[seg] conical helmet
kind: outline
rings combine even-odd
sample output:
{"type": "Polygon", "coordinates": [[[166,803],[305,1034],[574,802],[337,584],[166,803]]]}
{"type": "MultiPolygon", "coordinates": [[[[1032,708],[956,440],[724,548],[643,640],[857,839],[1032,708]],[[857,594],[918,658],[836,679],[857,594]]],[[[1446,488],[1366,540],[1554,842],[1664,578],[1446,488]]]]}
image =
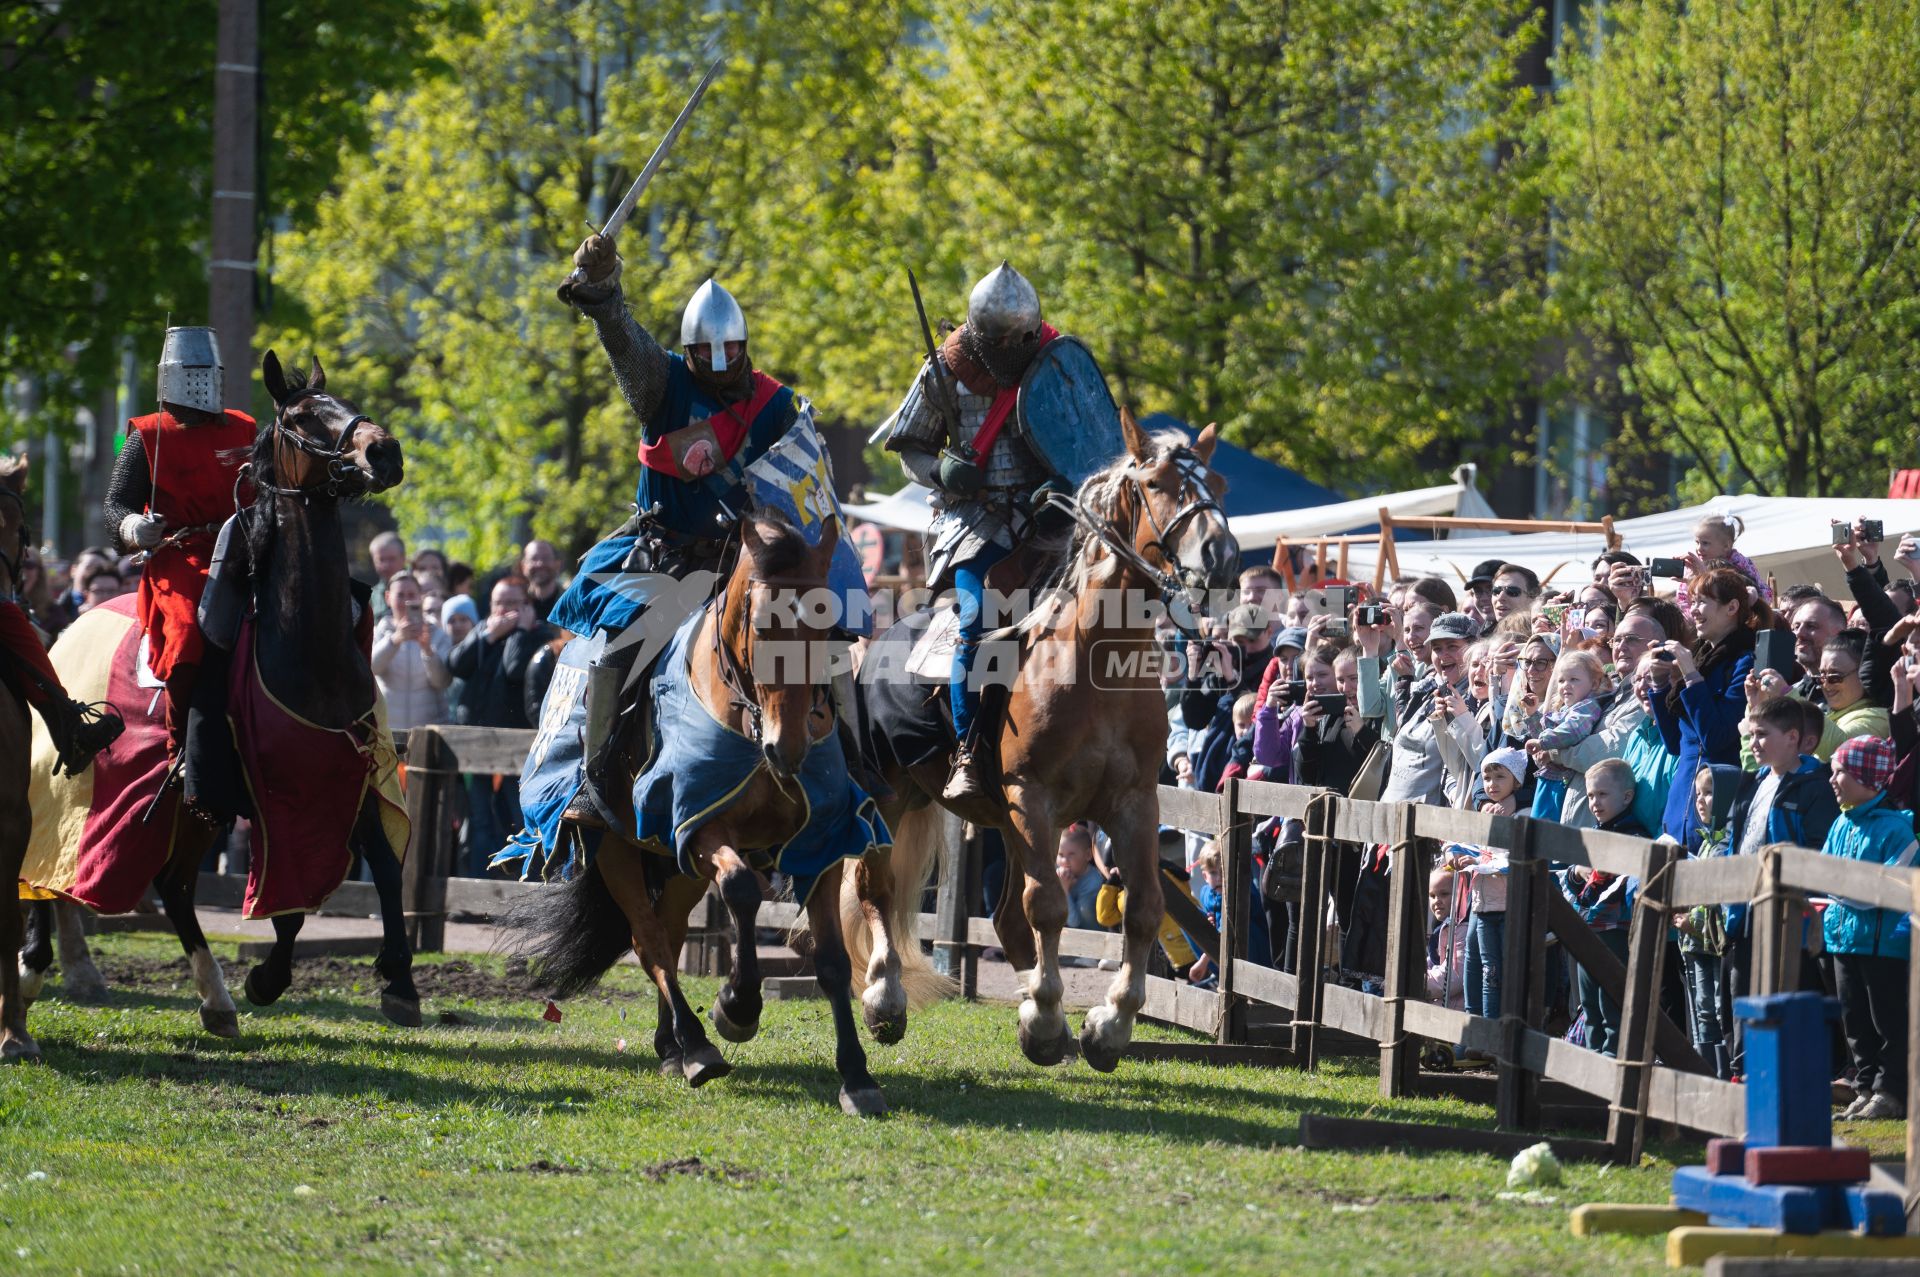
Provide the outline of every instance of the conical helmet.
{"type": "Polygon", "coordinates": [[[729,292],[710,278],[693,294],[683,313],[681,339],[682,348],[702,343],[710,344],[712,371],[719,373],[727,371],[726,342],[747,342],[747,327],[742,310],[729,292]]]}
{"type": "Polygon", "coordinates": [[[1042,323],[1040,300],[1032,284],[1005,260],[976,284],[969,298],[968,323],[978,336],[990,342],[999,342],[1038,334],[1042,323]]]}
{"type": "Polygon", "coordinates": [[[171,327],[167,329],[158,368],[157,387],[160,401],[216,414],[222,411],[222,367],[216,332],[211,327],[171,327]]]}

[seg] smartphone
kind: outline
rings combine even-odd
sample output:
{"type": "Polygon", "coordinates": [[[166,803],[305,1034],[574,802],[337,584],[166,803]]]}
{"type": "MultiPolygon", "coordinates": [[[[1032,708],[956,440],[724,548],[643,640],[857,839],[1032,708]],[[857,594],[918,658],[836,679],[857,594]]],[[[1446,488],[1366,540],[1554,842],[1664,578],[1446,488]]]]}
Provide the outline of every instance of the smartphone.
{"type": "Polygon", "coordinates": [[[1353,623],[1357,625],[1377,626],[1385,623],[1387,618],[1384,606],[1379,604],[1367,604],[1359,607],[1355,613],[1353,623]]]}
{"type": "Polygon", "coordinates": [[[1850,544],[1852,540],[1852,524],[1843,522],[1830,525],[1831,544],[1836,546],[1850,544]]]}
{"type": "Polygon", "coordinates": [[[1323,715],[1329,718],[1336,718],[1344,713],[1347,702],[1346,696],[1342,694],[1315,695],[1313,699],[1321,708],[1323,715]]]}
{"type": "Polygon", "coordinates": [[[1304,680],[1290,680],[1285,683],[1289,704],[1296,706],[1303,704],[1306,696],[1306,684],[1304,680]]]}
{"type": "Polygon", "coordinates": [[[423,618],[423,604],[416,602],[409,605],[407,609],[407,619],[414,624],[419,624],[423,618]]]}
{"type": "Polygon", "coordinates": [[[1351,624],[1343,618],[1338,619],[1330,619],[1324,630],[1327,637],[1344,639],[1351,637],[1351,624]]]}
{"type": "Polygon", "coordinates": [[[1796,669],[1794,636],[1791,632],[1775,628],[1769,628],[1759,632],[1756,638],[1754,665],[1755,670],[1774,670],[1791,684],[1796,669]]]}
{"type": "Polygon", "coordinates": [[[1542,614],[1549,624],[1558,630],[1562,625],[1572,605],[1565,603],[1547,603],[1542,608],[1542,614]]]}
{"type": "Polygon", "coordinates": [[[1647,570],[1652,577],[1679,579],[1685,575],[1686,567],[1684,560],[1677,558],[1655,558],[1650,561],[1647,570]]]}

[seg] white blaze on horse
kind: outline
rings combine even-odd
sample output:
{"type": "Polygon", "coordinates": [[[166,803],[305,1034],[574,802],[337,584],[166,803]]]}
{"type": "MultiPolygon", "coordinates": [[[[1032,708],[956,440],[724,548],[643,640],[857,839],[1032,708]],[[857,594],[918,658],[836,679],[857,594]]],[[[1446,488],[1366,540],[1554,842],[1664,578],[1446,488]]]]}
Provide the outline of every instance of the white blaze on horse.
{"type": "MultiPolygon", "coordinates": [[[[963,819],[1004,833],[1011,872],[993,923],[1011,965],[1026,973],[1027,995],[1018,1012],[1021,1049],[1037,1064],[1057,1064],[1069,1048],[1058,948],[1069,905],[1054,868],[1059,832],[1074,821],[1091,820],[1105,832],[1127,891],[1123,923],[1125,956],[1103,1004],[1088,1011],[1079,1040],[1082,1057],[1103,1072],[1117,1066],[1144,1000],[1146,960],[1164,917],[1158,862],[1158,782],[1169,722],[1154,659],[1153,599],[1185,607],[1191,591],[1230,589],[1240,553],[1219,502],[1226,482],[1207,468],[1217,440],[1211,425],[1191,444],[1175,432],[1150,437],[1123,413],[1126,454],[1082,484],[1077,495],[1079,523],[1058,588],[1015,628],[982,640],[981,660],[992,660],[996,643],[1014,650],[1019,668],[990,735],[999,774],[986,801],[950,808],[963,819]],[[1022,874],[1021,919],[1013,915],[1015,868],[1022,874]]],[[[888,746],[903,715],[922,717],[946,698],[875,681],[905,665],[884,650],[912,640],[905,620],[867,653],[860,686],[883,757],[878,760],[895,795],[881,809],[896,837],[892,850],[865,859],[842,894],[843,921],[871,1022],[903,1021],[911,987],[901,981],[927,965],[916,943],[895,948],[893,936],[913,937],[914,915],[938,857],[948,741],[904,763],[888,746]]]]}

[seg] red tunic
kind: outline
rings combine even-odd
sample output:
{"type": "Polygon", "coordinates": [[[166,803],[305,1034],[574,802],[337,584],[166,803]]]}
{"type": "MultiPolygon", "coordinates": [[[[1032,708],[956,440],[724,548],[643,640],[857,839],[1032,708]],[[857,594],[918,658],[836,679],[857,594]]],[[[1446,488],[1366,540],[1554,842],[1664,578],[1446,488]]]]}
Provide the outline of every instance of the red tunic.
{"type": "Polygon", "coordinates": [[[168,537],[189,529],[177,542],[162,545],[150,553],[139,589],[137,616],[147,636],[152,673],[165,682],[177,666],[199,664],[204,645],[195,614],[207,577],[219,525],[235,512],[235,485],[240,469],[251,457],[256,431],[255,419],[244,413],[228,409],[218,423],[187,428],[164,412],[136,418],[128,424],[139,434],[152,478],[151,512],[166,517],[168,537]]]}

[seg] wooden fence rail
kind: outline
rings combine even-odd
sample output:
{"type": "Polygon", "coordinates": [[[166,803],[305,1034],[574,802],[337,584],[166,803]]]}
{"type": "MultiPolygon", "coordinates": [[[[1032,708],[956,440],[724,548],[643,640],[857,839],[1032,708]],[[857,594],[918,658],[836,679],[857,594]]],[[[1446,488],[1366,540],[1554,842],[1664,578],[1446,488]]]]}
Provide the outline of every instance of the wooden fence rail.
{"type": "MultiPolygon", "coordinates": [[[[1622,1162],[1636,1159],[1650,1121],[1736,1138],[1746,1133],[1743,1088],[1714,1078],[1659,1007],[1660,972],[1671,911],[1700,904],[1753,903],[1754,993],[1792,990],[1808,894],[1830,895],[1908,912],[1920,901],[1920,871],[1875,867],[1785,845],[1769,846],[1758,856],[1679,861],[1665,844],[1545,822],[1430,806],[1353,800],[1305,787],[1235,779],[1219,795],[1161,786],[1161,823],[1223,840],[1224,913],[1217,933],[1190,901],[1169,895],[1175,921],[1219,961],[1219,991],[1150,976],[1144,1015],[1244,1047],[1249,1042],[1249,1007],[1286,1012],[1277,1029],[1291,1064],[1313,1068],[1327,1029],[1379,1044],[1382,1096],[1406,1096],[1419,1084],[1416,1039],[1427,1039],[1494,1057],[1496,1122],[1511,1130],[1539,1130],[1542,1082],[1556,1083],[1606,1103],[1609,1145],[1622,1162]],[[1510,862],[1500,1018],[1479,1017],[1424,1001],[1425,873],[1443,842],[1503,848],[1510,862]],[[1339,860],[1374,847],[1391,853],[1384,993],[1372,995],[1336,982],[1326,943],[1326,904],[1339,860]],[[1306,821],[1306,856],[1297,908],[1300,952],[1292,974],[1247,958],[1254,826],[1274,815],[1306,821]],[[1546,947],[1550,933],[1616,996],[1622,1011],[1618,1058],[1602,1055],[1545,1032],[1546,947]],[[1547,874],[1553,864],[1584,866],[1641,880],[1624,966],[1593,937],[1547,874]]],[[[536,885],[454,876],[453,792],[461,774],[517,774],[534,737],[533,731],[445,726],[415,729],[404,744],[414,841],[403,884],[414,946],[425,953],[441,949],[449,913],[491,916],[536,885]]],[[[989,919],[971,916],[980,896],[977,840],[948,836],[934,913],[917,915],[916,934],[973,997],[979,952],[999,943],[989,919]]],[[[1122,937],[1106,931],[1068,930],[1061,939],[1063,956],[1118,960],[1122,937]]],[[[329,900],[327,912],[377,913],[371,884],[347,883],[329,900]]],[[[238,879],[205,874],[200,897],[211,904],[238,903],[238,879]]],[[[762,909],[766,926],[801,923],[799,906],[779,901],[762,909]]],[[[1909,1049],[1910,1094],[1920,1098],[1920,1036],[1909,1049]]],[[[1920,1035],[1920,964],[1910,982],[1913,1032],[1920,1035]]],[[[1909,1164],[1920,1164],[1920,1124],[1908,1123],[1909,1164]]]]}

